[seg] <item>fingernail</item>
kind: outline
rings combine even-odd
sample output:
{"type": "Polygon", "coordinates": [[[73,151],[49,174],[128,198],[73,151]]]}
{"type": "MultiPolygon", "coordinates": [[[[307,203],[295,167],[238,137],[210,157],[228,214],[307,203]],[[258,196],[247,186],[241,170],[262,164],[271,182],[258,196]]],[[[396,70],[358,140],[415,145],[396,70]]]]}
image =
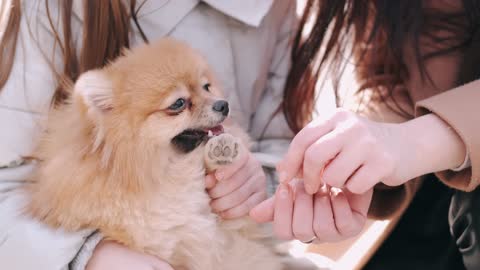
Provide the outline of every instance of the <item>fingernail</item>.
{"type": "Polygon", "coordinates": [[[288,198],[289,195],[289,191],[288,186],[284,185],[285,184],[280,184],[279,187],[279,191],[278,191],[280,198],[284,199],[288,198]]]}
{"type": "Polygon", "coordinates": [[[334,197],[338,197],[338,195],[342,193],[342,190],[339,188],[332,187],[330,188],[330,192],[333,198],[334,197]]]}

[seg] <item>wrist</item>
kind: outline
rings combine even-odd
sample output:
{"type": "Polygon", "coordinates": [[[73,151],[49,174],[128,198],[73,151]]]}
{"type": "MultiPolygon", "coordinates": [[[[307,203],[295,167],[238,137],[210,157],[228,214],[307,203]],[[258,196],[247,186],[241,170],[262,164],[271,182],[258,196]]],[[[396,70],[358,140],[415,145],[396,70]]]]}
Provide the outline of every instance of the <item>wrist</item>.
{"type": "Polygon", "coordinates": [[[466,148],[460,136],[444,121],[434,114],[429,114],[400,124],[401,133],[408,145],[404,150],[408,151],[411,158],[409,160],[410,171],[409,180],[422,175],[455,168],[461,165],[464,161],[466,153],[466,148]]]}

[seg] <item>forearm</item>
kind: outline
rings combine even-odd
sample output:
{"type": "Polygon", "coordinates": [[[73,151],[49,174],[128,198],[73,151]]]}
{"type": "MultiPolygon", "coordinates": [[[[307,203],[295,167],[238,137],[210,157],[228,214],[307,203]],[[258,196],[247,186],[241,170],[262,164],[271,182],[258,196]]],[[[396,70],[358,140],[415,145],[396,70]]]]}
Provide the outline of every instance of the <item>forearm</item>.
{"type": "Polygon", "coordinates": [[[410,146],[409,152],[411,152],[412,157],[411,162],[412,174],[410,178],[412,178],[426,174],[456,168],[464,162],[466,154],[466,147],[464,143],[457,133],[444,121],[434,114],[427,114],[427,115],[411,120],[400,125],[401,133],[410,146]]]}

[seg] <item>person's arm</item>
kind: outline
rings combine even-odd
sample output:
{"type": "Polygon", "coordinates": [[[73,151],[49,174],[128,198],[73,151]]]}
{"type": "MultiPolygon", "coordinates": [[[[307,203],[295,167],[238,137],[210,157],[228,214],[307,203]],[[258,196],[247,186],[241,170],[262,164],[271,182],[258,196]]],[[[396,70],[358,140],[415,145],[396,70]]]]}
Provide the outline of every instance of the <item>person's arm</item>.
{"type": "Polygon", "coordinates": [[[431,113],[443,121],[429,119],[425,121],[437,122],[439,127],[443,126],[443,132],[434,136],[439,137],[438,140],[429,142],[436,145],[428,145],[427,138],[423,138],[425,145],[435,148],[443,153],[433,152],[429,158],[438,166],[435,168],[427,168],[436,173],[440,180],[451,187],[465,191],[473,191],[480,183],[480,108],[479,104],[480,98],[480,80],[475,81],[461,86],[417,103],[416,108],[416,112],[417,116],[423,115],[431,113]],[[460,171],[453,170],[463,163],[466,154],[471,164],[460,171]],[[441,140],[442,137],[445,141],[441,140]]]}
{"type": "Polygon", "coordinates": [[[439,172],[452,169],[457,168],[464,162],[466,154],[466,145],[462,140],[457,133],[449,124],[433,113],[429,113],[404,123],[400,125],[401,133],[407,143],[413,151],[409,153],[412,159],[412,166],[409,175],[404,178],[412,179],[416,177],[430,173],[439,172]]]}
{"type": "MultiPolygon", "coordinates": [[[[417,119],[404,125],[412,131],[405,136],[414,138],[414,143],[418,145],[421,151],[417,151],[418,167],[419,172],[435,172],[439,179],[449,186],[466,191],[470,191],[476,188],[480,181],[479,176],[480,138],[479,124],[480,110],[476,103],[480,100],[480,81],[475,81],[416,103],[416,116],[428,115],[427,118],[417,119]],[[430,124],[433,129],[426,129],[430,124]],[[458,165],[463,168],[458,169],[458,165]]],[[[398,215],[406,208],[421,184],[421,179],[406,182],[403,186],[391,187],[380,184],[376,186],[369,214],[372,218],[383,219],[398,215]]],[[[367,116],[377,120],[383,120],[379,116],[385,114],[388,109],[381,109],[367,116]]]]}

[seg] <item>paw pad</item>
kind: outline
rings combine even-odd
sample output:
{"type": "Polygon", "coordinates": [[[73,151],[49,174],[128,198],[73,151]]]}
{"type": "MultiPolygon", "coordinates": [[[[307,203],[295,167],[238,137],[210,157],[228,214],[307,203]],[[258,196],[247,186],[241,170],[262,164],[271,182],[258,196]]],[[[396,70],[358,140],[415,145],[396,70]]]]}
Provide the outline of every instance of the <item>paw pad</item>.
{"type": "Polygon", "coordinates": [[[206,154],[207,162],[212,163],[219,165],[226,165],[232,163],[238,155],[239,151],[239,143],[236,138],[229,134],[221,134],[210,139],[207,143],[206,149],[207,153],[206,154]]]}

